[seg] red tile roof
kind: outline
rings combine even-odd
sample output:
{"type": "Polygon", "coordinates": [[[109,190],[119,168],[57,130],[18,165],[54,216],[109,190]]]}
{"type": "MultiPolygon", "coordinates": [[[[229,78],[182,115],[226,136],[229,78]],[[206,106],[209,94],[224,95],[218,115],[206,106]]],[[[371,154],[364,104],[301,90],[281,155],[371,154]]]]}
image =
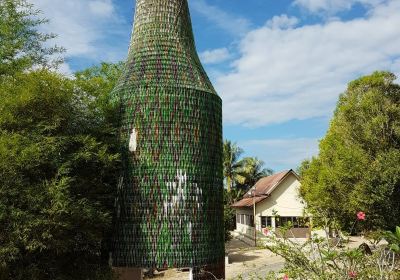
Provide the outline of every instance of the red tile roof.
{"type": "MultiPolygon", "coordinates": [[[[249,198],[244,198],[236,202],[231,206],[233,207],[248,207],[252,206],[254,202],[253,201],[253,197],[247,197],[249,198]]],[[[259,197],[255,197],[255,203],[257,203],[265,199],[268,196],[257,196],[259,197]]]]}
{"type": "Polygon", "coordinates": [[[253,205],[253,194],[254,196],[253,190],[256,189],[256,197],[255,199],[257,203],[263,200],[268,197],[278,184],[280,184],[287,175],[291,173],[298,177],[296,173],[292,170],[288,170],[278,173],[274,174],[270,176],[261,178],[243,197],[243,199],[233,204],[232,207],[248,207],[253,205]]]}

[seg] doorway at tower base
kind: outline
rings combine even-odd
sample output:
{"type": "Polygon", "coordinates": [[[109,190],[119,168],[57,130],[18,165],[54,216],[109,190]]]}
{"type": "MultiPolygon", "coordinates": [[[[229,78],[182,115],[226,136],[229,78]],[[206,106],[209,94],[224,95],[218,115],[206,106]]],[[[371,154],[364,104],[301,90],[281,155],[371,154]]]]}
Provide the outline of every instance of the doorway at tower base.
{"type": "Polygon", "coordinates": [[[114,267],[113,269],[116,274],[117,274],[118,278],[118,280],[143,280],[143,270],[140,268],[136,268],[114,267]]]}

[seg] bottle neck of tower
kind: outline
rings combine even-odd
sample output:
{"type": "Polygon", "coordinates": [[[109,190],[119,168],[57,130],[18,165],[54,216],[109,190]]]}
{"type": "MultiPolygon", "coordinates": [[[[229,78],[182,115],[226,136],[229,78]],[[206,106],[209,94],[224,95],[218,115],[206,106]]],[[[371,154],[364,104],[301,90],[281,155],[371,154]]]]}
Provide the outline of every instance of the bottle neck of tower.
{"type": "Polygon", "coordinates": [[[188,47],[191,51],[195,51],[195,47],[191,22],[187,0],[136,0],[136,12],[132,37],[131,50],[141,50],[144,48],[162,48],[181,47],[187,49],[188,47]]]}

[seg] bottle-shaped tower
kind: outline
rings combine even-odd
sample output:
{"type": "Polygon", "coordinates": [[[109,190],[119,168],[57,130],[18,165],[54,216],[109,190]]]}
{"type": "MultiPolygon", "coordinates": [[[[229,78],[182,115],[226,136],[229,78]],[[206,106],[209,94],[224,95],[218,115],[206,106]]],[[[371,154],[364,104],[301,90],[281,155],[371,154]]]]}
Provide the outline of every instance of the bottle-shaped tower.
{"type": "Polygon", "coordinates": [[[123,171],[119,184],[116,205],[113,263],[114,267],[138,267],[153,268],[188,267],[208,270],[221,279],[224,275],[224,246],[222,148],[222,116],[221,99],[216,93],[199,60],[195,46],[187,0],[136,0],[136,11],[133,31],[126,68],[118,84],[113,93],[121,108],[121,130],[120,135],[123,171]]]}

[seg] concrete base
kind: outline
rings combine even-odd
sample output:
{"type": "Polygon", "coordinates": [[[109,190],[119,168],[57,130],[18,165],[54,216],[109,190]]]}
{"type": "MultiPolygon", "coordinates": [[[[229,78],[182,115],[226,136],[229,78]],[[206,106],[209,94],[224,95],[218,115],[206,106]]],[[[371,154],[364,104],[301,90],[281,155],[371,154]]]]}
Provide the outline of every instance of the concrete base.
{"type": "Polygon", "coordinates": [[[142,280],[143,278],[143,273],[141,268],[118,268],[114,267],[113,269],[118,276],[118,279],[121,280],[142,280]]]}
{"type": "Polygon", "coordinates": [[[190,271],[189,280],[221,280],[225,279],[225,264],[222,260],[222,262],[218,264],[209,265],[202,268],[192,268],[190,271]]]}
{"type": "Polygon", "coordinates": [[[225,257],[225,266],[226,266],[230,264],[230,258],[229,254],[226,254],[225,257]]]}

